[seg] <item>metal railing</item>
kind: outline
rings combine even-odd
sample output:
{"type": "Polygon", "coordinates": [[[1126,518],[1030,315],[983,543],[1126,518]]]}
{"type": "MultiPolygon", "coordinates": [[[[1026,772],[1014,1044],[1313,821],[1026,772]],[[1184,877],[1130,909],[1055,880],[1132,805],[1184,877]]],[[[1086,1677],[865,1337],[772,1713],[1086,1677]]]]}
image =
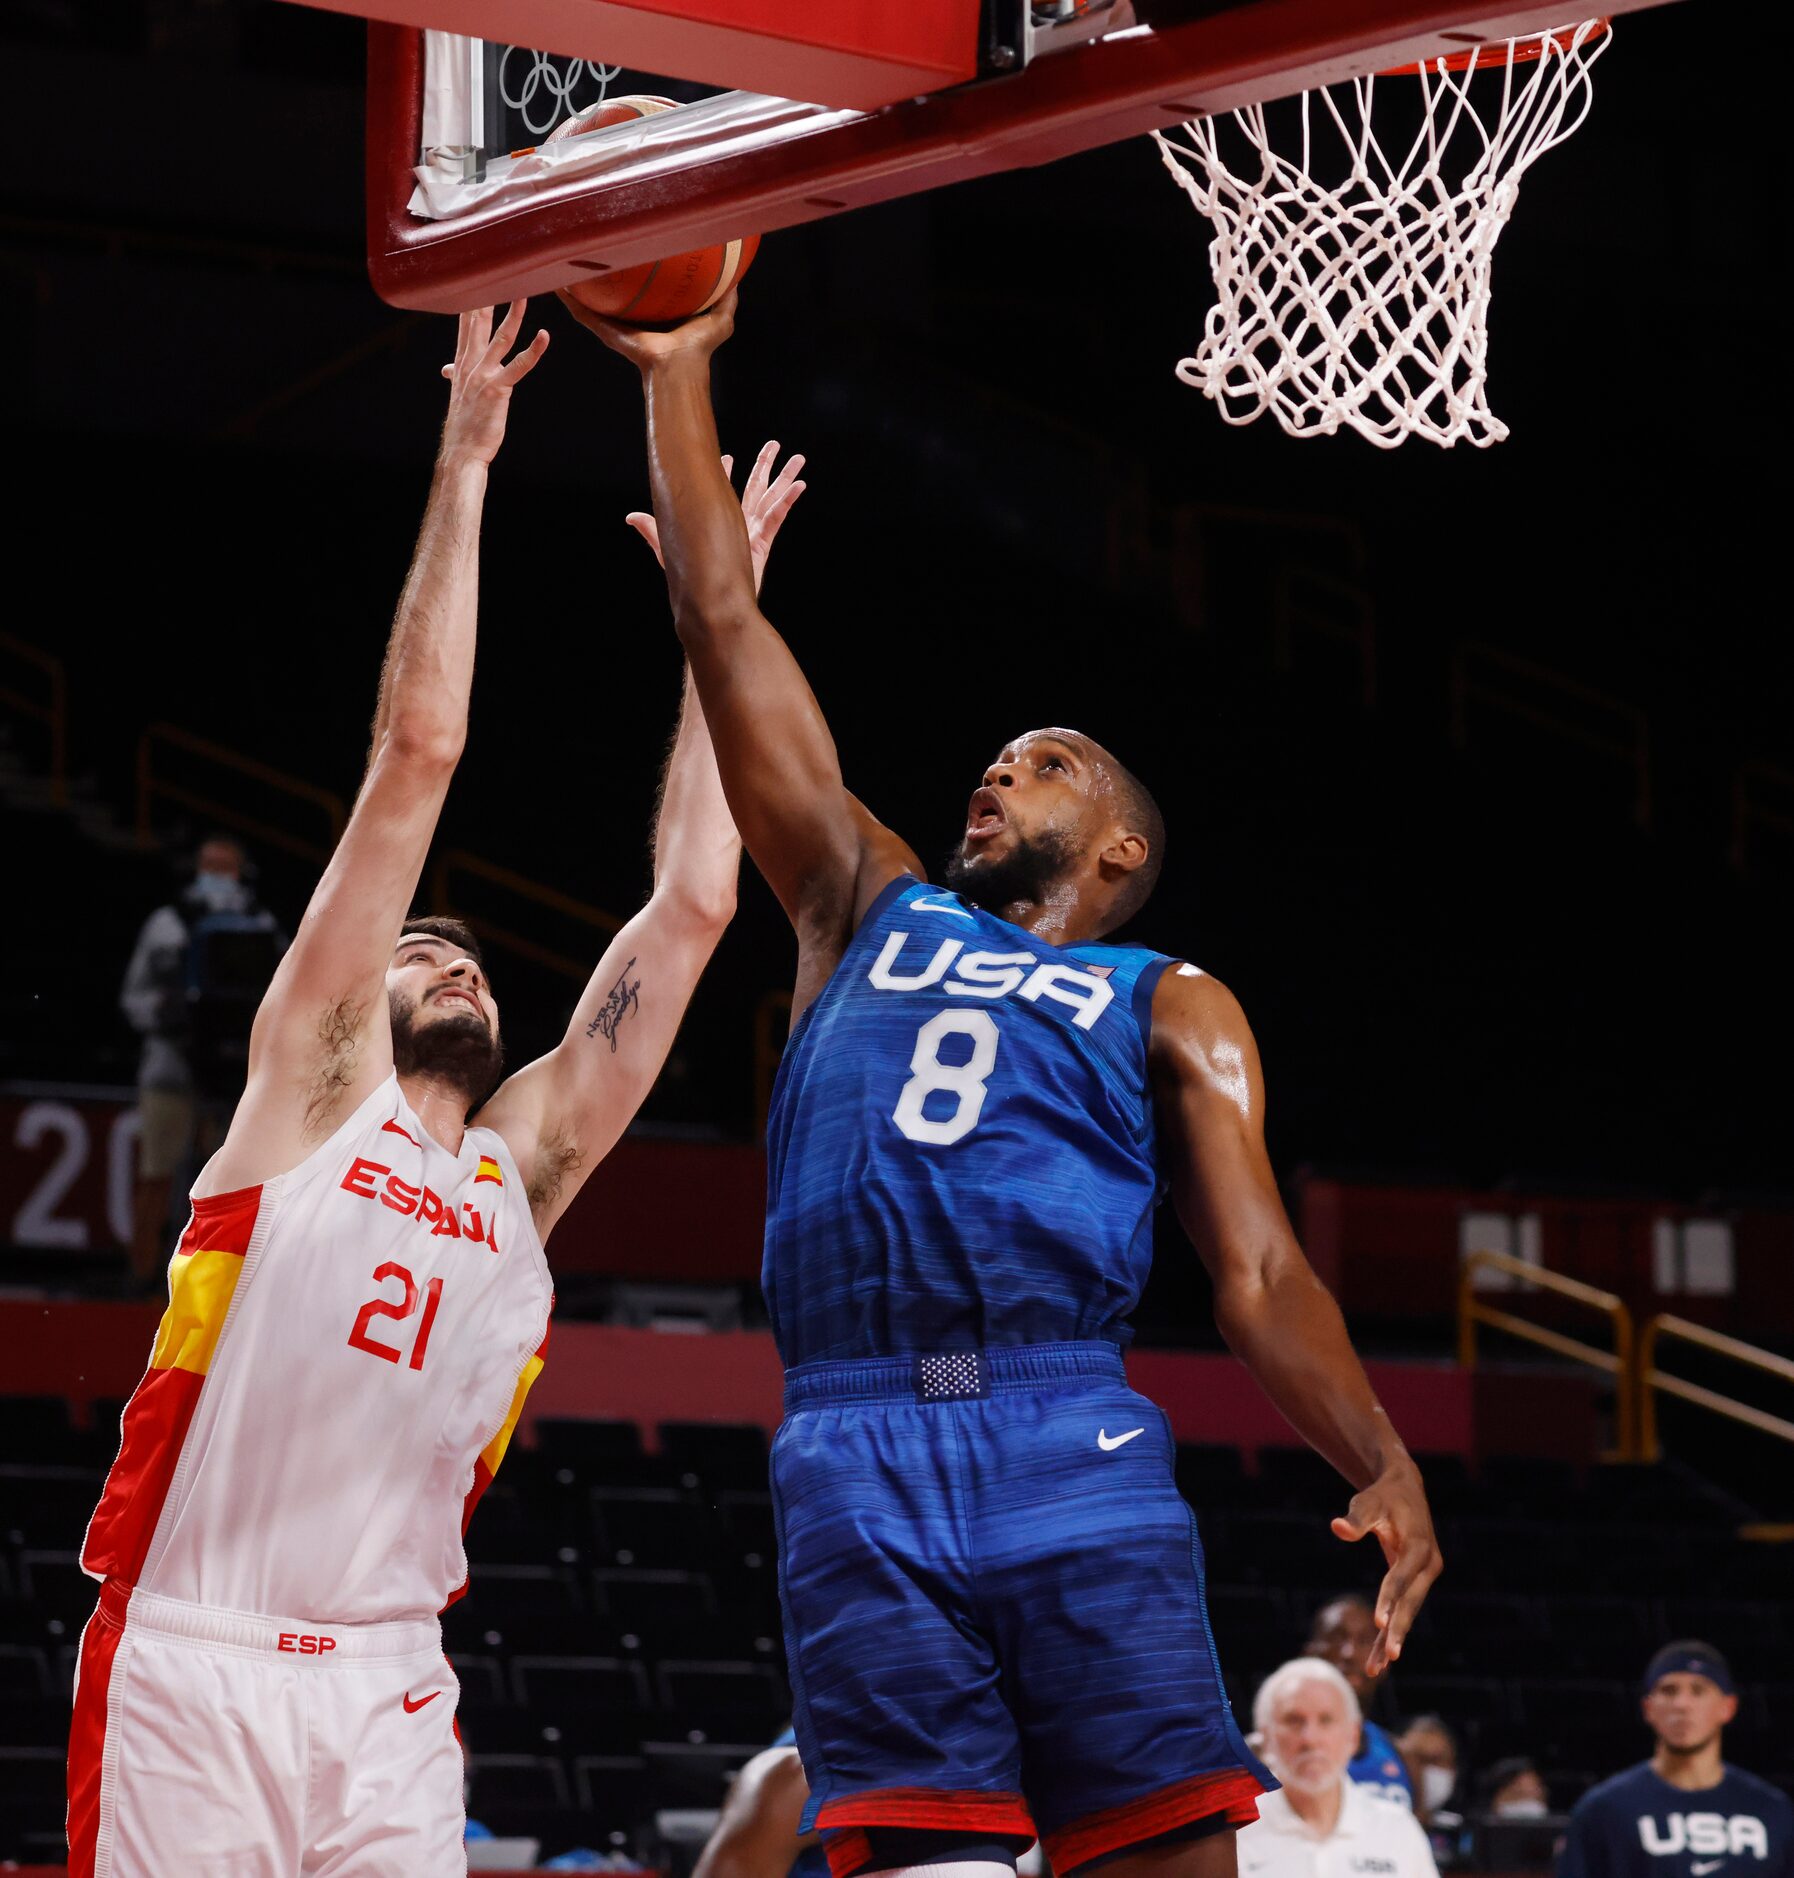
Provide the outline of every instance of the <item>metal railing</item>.
{"type": "Polygon", "coordinates": [[[67,805],[67,686],[65,666],[58,658],[10,634],[0,631],[0,650],[21,664],[32,668],[47,680],[47,700],[35,698],[9,684],[0,684],[0,704],[47,726],[49,742],[49,776],[51,800],[58,809],[67,805]]]}
{"type": "Polygon", "coordinates": [[[1501,1252],[1480,1249],[1466,1256],[1458,1284],[1459,1362],[1467,1371],[1476,1368],[1478,1325],[1531,1342],[1615,1378],[1615,1452],[1619,1459],[1632,1459],[1637,1451],[1633,1372],[1635,1345],[1632,1313],[1618,1296],[1501,1252]],[[1486,1303],[1475,1292],[1476,1273],[1485,1270],[1498,1271],[1606,1316],[1611,1326],[1614,1346],[1610,1352],[1486,1303]]]}
{"type": "Polygon", "coordinates": [[[597,963],[596,957],[575,958],[542,944],[468,908],[455,893],[452,884],[457,875],[471,876],[613,936],[624,922],[611,913],[458,847],[440,851],[431,870],[431,902],[439,912],[461,919],[483,939],[583,984],[591,975],[597,963]]]}
{"type": "Polygon", "coordinates": [[[1672,1396],[1794,1444],[1794,1423],[1712,1390],[1664,1373],[1656,1367],[1657,1344],[1668,1337],[1794,1384],[1794,1361],[1666,1312],[1653,1317],[1644,1326],[1638,1342],[1636,1373],[1638,1457],[1651,1462],[1660,1457],[1656,1405],[1658,1392],[1672,1396]]]}
{"type": "Polygon", "coordinates": [[[137,752],[135,826],[138,845],[147,849],[155,845],[154,806],[158,800],[175,803],[228,828],[244,833],[266,844],[321,864],[327,861],[346,824],[345,804],[336,794],[170,723],[153,723],[140,734],[137,752]],[[162,748],[178,748],[321,812],[330,830],[328,841],[314,840],[247,812],[237,804],[178,781],[158,769],[155,757],[162,748]]]}

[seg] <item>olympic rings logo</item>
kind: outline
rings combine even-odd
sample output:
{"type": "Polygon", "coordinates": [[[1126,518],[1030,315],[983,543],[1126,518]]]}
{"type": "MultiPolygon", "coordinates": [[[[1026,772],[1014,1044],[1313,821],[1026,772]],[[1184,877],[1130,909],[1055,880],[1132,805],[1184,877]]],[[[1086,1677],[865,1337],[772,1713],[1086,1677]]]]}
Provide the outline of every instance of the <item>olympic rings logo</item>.
{"type": "Polygon", "coordinates": [[[519,112],[530,134],[543,137],[579,109],[587,109],[606,100],[609,84],[618,76],[621,68],[574,57],[561,62],[553,55],[516,46],[505,46],[499,69],[499,93],[505,105],[519,112]],[[573,93],[588,78],[597,84],[597,96],[574,105],[573,93]],[[531,61],[513,92],[511,62],[515,53],[531,61]]]}

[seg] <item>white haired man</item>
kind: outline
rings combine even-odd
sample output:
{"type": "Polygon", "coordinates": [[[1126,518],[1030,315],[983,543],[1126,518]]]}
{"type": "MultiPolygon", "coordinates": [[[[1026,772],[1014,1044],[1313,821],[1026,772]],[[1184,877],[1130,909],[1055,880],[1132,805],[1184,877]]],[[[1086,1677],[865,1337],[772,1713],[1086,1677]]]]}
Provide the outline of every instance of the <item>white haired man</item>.
{"type": "Polygon", "coordinates": [[[1360,1735],[1361,1714],[1357,1694],[1337,1668],[1320,1658],[1305,1656],[1283,1664],[1263,1682],[1254,1701],[1254,1725],[1261,1755],[1280,1780],[1281,1790],[1259,1796],[1257,1822],[1238,1834],[1238,1864],[1244,1878],[1437,1878],[1437,1868],[1425,1834],[1411,1811],[1345,1778],[1360,1735]]]}

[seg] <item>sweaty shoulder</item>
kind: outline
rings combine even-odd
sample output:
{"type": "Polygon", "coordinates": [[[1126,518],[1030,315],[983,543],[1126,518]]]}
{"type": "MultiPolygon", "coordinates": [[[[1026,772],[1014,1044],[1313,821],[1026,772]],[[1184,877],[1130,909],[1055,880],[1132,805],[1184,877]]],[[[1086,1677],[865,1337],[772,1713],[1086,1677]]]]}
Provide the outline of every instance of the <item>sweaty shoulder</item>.
{"type": "Polygon", "coordinates": [[[1218,1045],[1233,1045],[1243,1049],[1250,1041],[1250,1030],[1238,998],[1219,980],[1189,961],[1175,960],[1159,977],[1152,1000],[1153,1042],[1193,1043],[1207,1051],[1218,1045]]]}

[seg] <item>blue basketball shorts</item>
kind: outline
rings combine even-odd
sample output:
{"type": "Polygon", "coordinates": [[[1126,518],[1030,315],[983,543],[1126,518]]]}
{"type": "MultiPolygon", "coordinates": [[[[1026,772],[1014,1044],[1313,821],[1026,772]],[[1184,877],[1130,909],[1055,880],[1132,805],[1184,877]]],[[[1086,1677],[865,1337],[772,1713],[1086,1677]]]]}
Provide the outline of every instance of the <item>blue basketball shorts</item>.
{"type": "Polygon", "coordinates": [[[1244,1745],[1227,1703],[1207,1617],[1196,1520],[1174,1486],[1172,1437],[1162,1411],[1128,1388],[1118,1350],[1105,1343],[1067,1343],[799,1366],[786,1376],[786,1418],[772,1446],[772,1484],[781,1545],[781,1589],[797,1739],[811,1790],[802,1830],[823,1829],[837,1875],[864,1864],[868,1827],[964,1830],[968,1838],[1040,1837],[1056,1874],[1200,1821],[1252,1822],[1258,1795],[1278,1784],[1244,1745]]]}

